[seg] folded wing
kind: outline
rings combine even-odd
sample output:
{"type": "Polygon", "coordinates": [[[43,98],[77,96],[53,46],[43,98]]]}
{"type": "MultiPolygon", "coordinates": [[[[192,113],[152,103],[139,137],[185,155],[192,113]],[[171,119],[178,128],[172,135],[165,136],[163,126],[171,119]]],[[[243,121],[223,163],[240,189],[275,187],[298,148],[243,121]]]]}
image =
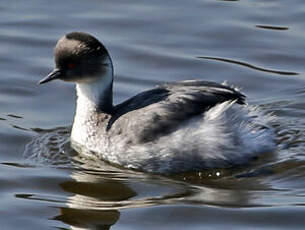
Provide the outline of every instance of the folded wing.
{"type": "Polygon", "coordinates": [[[239,104],[245,104],[245,96],[238,91],[226,85],[205,81],[183,81],[176,83],[169,83],[158,86],[151,90],[143,92],[116,106],[111,120],[108,125],[107,130],[115,131],[120,130],[121,135],[125,134],[129,137],[131,142],[142,143],[153,141],[162,136],[174,131],[187,120],[191,119],[196,116],[200,115],[217,104],[227,101],[234,101],[239,104]]]}

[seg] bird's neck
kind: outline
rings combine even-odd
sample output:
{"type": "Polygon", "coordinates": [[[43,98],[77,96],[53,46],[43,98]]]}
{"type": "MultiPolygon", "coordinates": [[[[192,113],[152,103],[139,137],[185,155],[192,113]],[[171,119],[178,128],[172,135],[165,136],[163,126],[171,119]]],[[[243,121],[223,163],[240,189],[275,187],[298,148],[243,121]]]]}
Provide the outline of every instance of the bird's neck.
{"type": "Polygon", "coordinates": [[[112,98],[113,74],[113,70],[111,62],[105,69],[102,76],[94,80],[86,81],[80,81],[76,83],[77,100],[75,113],[71,136],[71,140],[74,144],[77,143],[78,145],[85,146],[97,142],[91,139],[98,138],[98,137],[92,133],[98,130],[96,126],[109,119],[113,110],[112,98]]]}
{"type": "Polygon", "coordinates": [[[80,82],[76,84],[77,100],[76,111],[76,115],[80,115],[87,111],[87,112],[94,111],[98,112],[111,113],[113,106],[113,94],[112,90],[113,86],[113,68],[109,66],[103,76],[93,81],[87,82],[80,82]]]}
{"type": "Polygon", "coordinates": [[[88,111],[88,110],[92,110],[101,112],[110,113],[113,107],[113,103],[112,102],[113,98],[112,91],[112,77],[111,79],[107,77],[103,78],[96,82],[85,83],[81,83],[76,85],[77,96],[76,115],[80,112],[85,109],[88,111]]]}

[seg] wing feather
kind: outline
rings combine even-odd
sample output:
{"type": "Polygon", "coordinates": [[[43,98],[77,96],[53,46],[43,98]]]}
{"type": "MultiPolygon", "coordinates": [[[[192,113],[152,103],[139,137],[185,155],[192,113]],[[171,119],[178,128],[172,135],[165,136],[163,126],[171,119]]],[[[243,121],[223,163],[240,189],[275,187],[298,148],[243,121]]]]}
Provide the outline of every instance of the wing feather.
{"type": "Polygon", "coordinates": [[[183,81],[176,83],[169,83],[158,86],[151,90],[143,92],[116,106],[112,117],[109,122],[107,129],[114,131],[120,129],[120,135],[126,134],[133,142],[144,143],[156,140],[160,136],[165,135],[176,130],[178,126],[185,121],[203,113],[217,104],[227,101],[236,101],[236,103],[245,104],[245,96],[235,89],[225,85],[207,81],[183,81]]]}

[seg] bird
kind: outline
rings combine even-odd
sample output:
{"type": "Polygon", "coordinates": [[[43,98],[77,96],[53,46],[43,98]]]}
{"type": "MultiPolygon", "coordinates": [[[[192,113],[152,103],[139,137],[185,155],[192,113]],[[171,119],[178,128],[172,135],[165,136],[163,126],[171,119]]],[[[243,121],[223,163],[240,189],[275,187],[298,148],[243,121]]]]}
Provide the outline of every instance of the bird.
{"type": "Polygon", "coordinates": [[[246,102],[246,97],[237,89],[227,84],[200,80],[187,80],[176,82],[169,82],[158,85],[154,88],[140,93],[117,105],[113,105],[113,82],[114,70],[112,61],[108,51],[102,43],[89,33],[81,32],[70,32],[59,39],[54,49],[55,69],[37,84],[42,84],[58,79],[68,82],[75,83],[77,97],[75,114],[71,134],[71,146],[80,154],[87,157],[98,159],[119,167],[155,174],[175,174],[219,168],[230,168],[247,164],[261,154],[275,151],[276,147],[274,133],[271,125],[272,115],[263,113],[256,107],[249,106],[246,102]]]}

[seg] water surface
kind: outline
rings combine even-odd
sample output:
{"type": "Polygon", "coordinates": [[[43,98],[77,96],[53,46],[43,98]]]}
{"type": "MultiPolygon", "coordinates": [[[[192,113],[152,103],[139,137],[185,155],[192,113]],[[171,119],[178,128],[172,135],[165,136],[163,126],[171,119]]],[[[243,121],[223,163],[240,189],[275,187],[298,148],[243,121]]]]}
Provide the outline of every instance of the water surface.
{"type": "Polygon", "coordinates": [[[145,1],[120,0],[114,1],[82,0],[54,1],[48,4],[43,0],[13,1],[0,3],[0,185],[0,217],[1,229],[192,229],[303,229],[305,222],[304,216],[305,194],[305,136],[305,103],[305,53],[305,8],[302,0],[283,1],[223,1],[219,0],[169,1],[145,1]],[[74,30],[85,31],[93,34],[101,40],[108,49],[114,62],[115,71],[114,102],[118,103],[139,92],[162,82],[190,79],[212,80],[218,82],[225,81],[241,88],[248,97],[249,104],[257,105],[265,112],[271,112],[277,116],[277,121],[272,124],[277,133],[278,150],[273,156],[265,156],[244,168],[229,170],[213,170],[194,175],[181,175],[170,178],[129,171],[82,159],[69,147],[69,134],[74,112],[75,98],[73,85],[60,82],[55,82],[39,87],[35,84],[53,68],[52,49],[59,37],[74,30]]]}

